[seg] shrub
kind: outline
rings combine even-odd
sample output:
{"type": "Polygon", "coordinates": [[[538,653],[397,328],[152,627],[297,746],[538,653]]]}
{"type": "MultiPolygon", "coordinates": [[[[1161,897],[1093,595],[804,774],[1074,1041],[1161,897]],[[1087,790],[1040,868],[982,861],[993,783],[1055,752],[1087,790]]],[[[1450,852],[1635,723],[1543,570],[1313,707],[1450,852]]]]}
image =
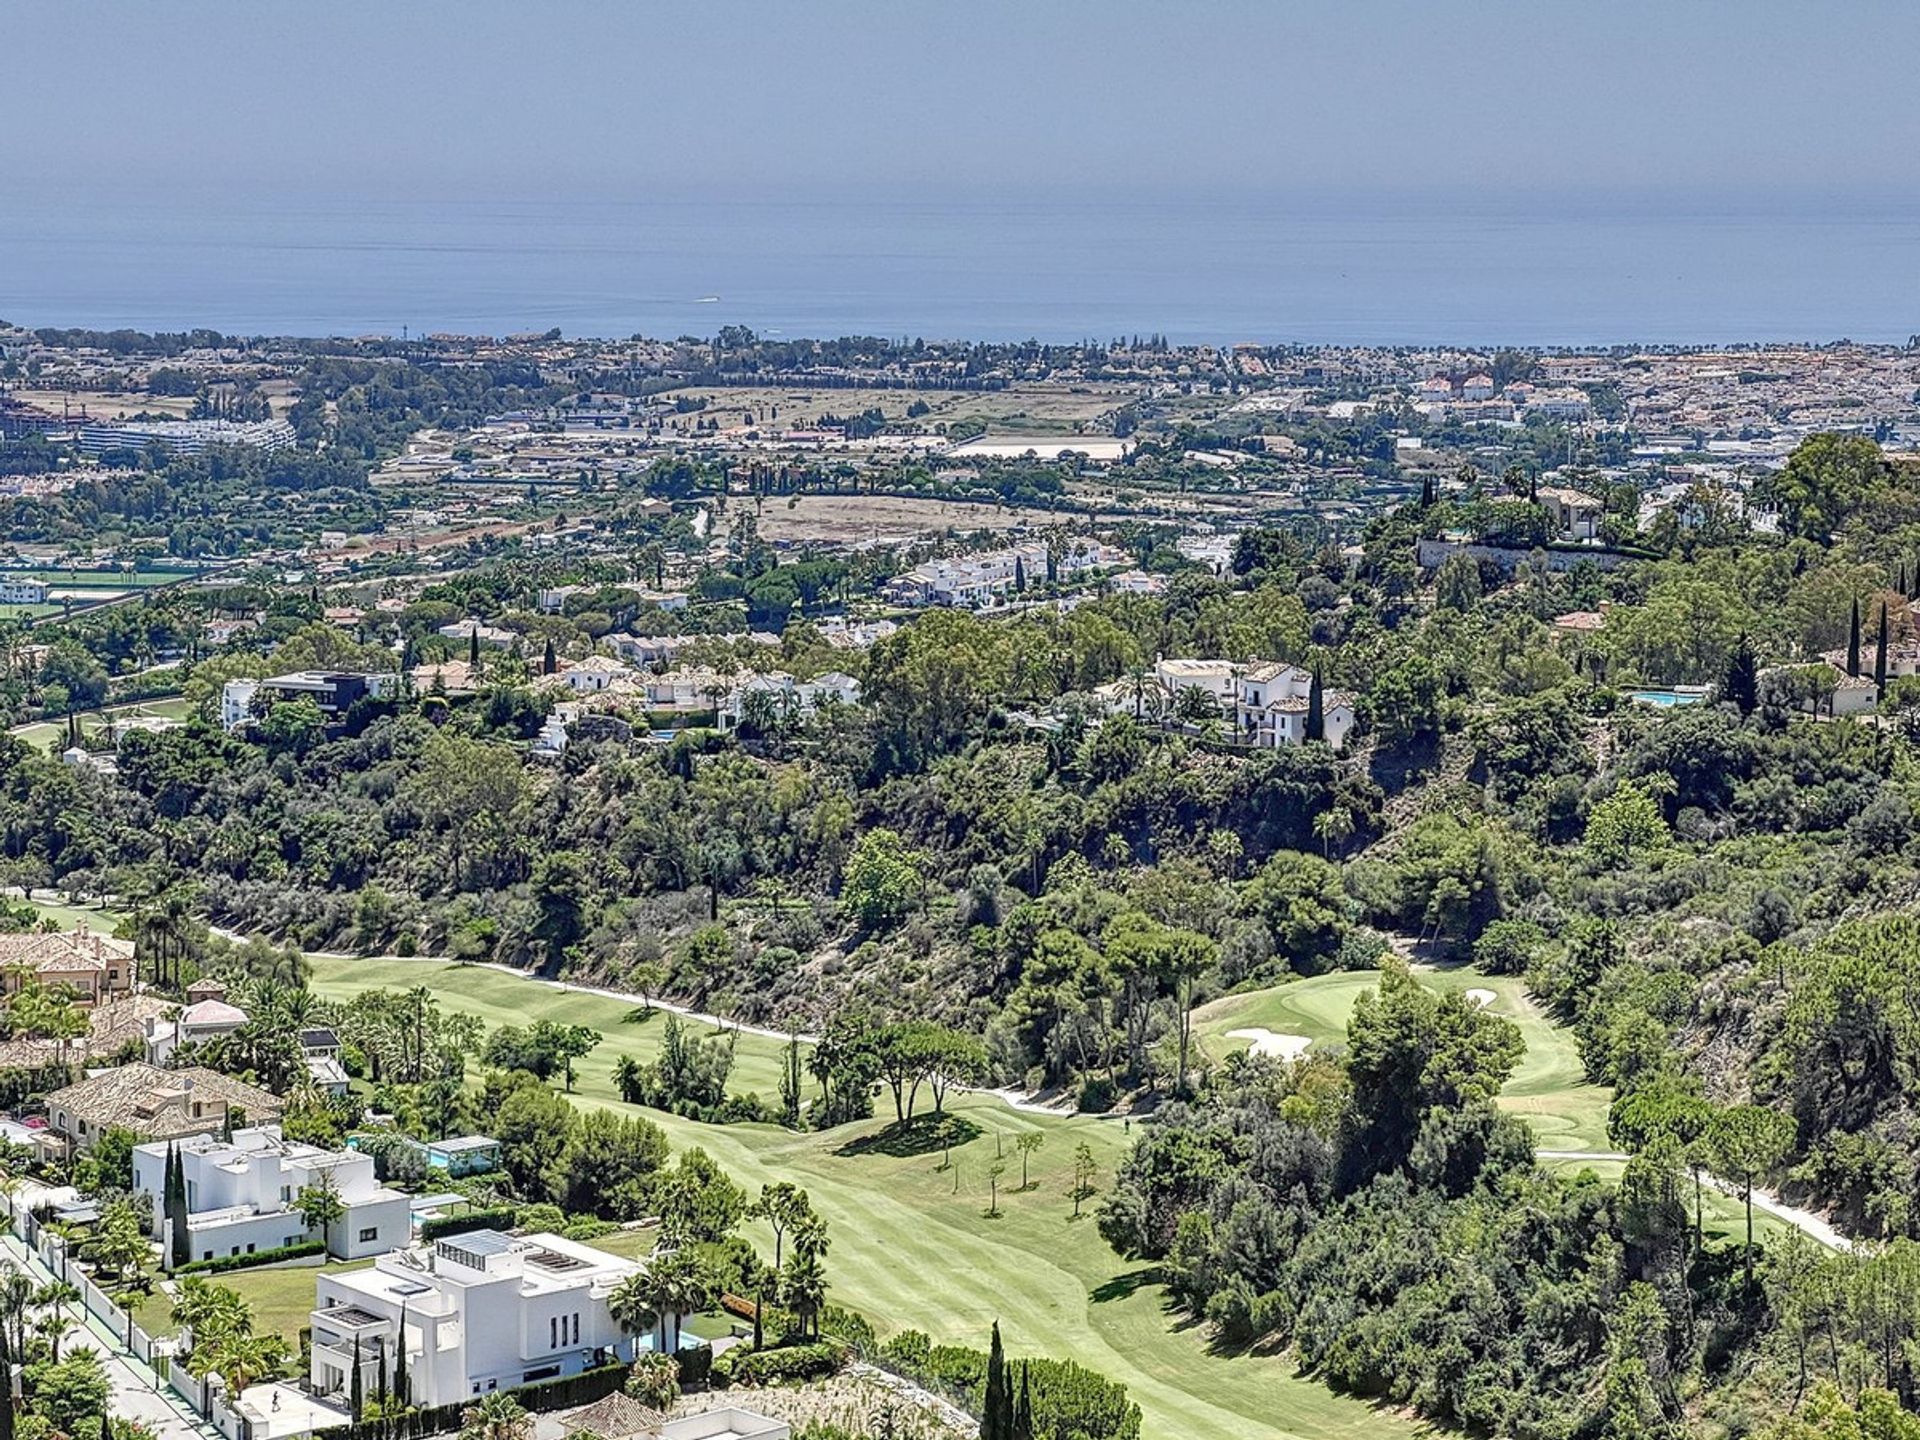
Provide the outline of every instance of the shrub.
{"type": "Polygon", "coordinates": [[[325,1254],[326,1246],[322,1241],[312,1240],[249,1254],[231,1255],[194,1261],[177,1267],[176,1273],[217,1274],[325,1254]]]}
{"type": "Polygon", "coordinates": [[[1108,1077],[1095,1075],[1085,1077],[1081,1084],[1077,1101],[1078,1109],[1084,1113],[1102,1113],[1112,1109],[1116,1099],[1116,1087],[1108,1077]]]}
{"type": "Polygon", "coordinates": [[[465,1214],[433,1217],[421,1222],[420,1233],[421,1241],[430,1242],[439,1238],[485,1229],[506,1230],[514,1226],[517,1214],[511,1206],[469,1210],[465,1214]]]}
{"type": "Polygon", "coordinates": [[[711,1348],[704,1346],[680,1349],[675,1358],[679,1368],[678,1380],[681,1388],[687,1390],[703,1389],[709,1384],[714,1358],[711,1348]]]}
{"type": "Polygon", "coordinates": [[[731,1365],[731,1377],[734,1382],[746,1385],[769,1385],[783,1382],[821,1379],[836,1373],[846,1362],[847,1352],[838,1344],[824,1341],[745,1353],[731,1365]]]}

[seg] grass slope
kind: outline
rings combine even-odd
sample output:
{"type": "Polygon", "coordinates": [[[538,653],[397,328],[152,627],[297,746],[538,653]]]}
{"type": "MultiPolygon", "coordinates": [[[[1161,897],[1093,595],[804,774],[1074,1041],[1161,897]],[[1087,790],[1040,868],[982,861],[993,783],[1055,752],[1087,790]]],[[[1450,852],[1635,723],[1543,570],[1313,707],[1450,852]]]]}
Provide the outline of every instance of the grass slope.
{"type": "MultiPolygon", "coordinates": [[[[478,1015],[489,1024],[526,1023],[536,1015],[595,1027],[607,1038],[582,1066],[575,1103],[646,1114],[666,1130],[676,1148],[703,1146],[744,1187],[785,1179],[804,1186],[832,1229],[829,1275],[834,1301],[858,1308],[888,1328],[919,1328],[939,1340],[983,1346],[992,1321],[1000,1320],[1010,1352],[1072,1358],[1125,1384],[1144,1412],[1147,1436],[1219,1440],[1367,1440],[1414,1435],[1420,1428],[1402,1416],[1334,1395],[1281,1357],[1220,1355],[1209,1348],[1202,1328],[1167,1312],[1160,1289],[1104,1245],[1089,1215],[1074,1221],[1070,1191],[1074,1149],[1083,1141],[1094,1151],[1104,1185],[1131,1138],[1120,1123],[1017,1113],[990,1096],[963,1096],[951,1107],[962,1142],[945,1170],[940,1150],[901,1154],[881,1121],[822,1134],[797,1134],[766,1126],[713,1127],[623,1105],[614,1097],[610,1068],[620,1052],[648,1060],[657,1050],[661,1019],[637,1025],[622,1019],[633,1007],[618,1000],[569,993],[500,972],[431,963],[316,958],[314,986],[321,995],[343,999],[364,988],[428,985],[447,1007],[478,1015]],[[1021,1192],[1015,1137],[1029,1132],[1045,1137],[1031,1161],[1031,1188],[1021,1192]],[[1003,1154],[999,1218],[988,1218],[989,1168],[1003,1154]]],[[[737,1088],[776,1093],[781,1043],[742,1034],[735,1074],[737,1088]]]]}
{"type": "MultiPolygon", "coordinates": [[[[1605,1122],[1612,1091],[1587,1082],[1573,1035],[1547,1018],[1517,978],[1488,976],[1468,967],[1416,972],[1421,984],[1444,990],[1486,989],[1495,993],[1489,1009],[1519,1025],[1527,1050],[1500,1098],[1504,1107],[1528,1120],[1542,1149],[1587,1151],[1609,1149],[1605,1122]]],[[[1194,1030],[1205,1052],[1217,1059],[1249,1045],[1246,1039],[1227,1037],[1232,1030],[1264,1028],[1277,1034],[1306,1036],[1323,1048],[1343,1046],[1349,1017],[1359,994],[1378,986],[1378,971],[1367,970],[1323,975],[1276,987],[1223,997],[1195,1011],[1194,1030]]]]}

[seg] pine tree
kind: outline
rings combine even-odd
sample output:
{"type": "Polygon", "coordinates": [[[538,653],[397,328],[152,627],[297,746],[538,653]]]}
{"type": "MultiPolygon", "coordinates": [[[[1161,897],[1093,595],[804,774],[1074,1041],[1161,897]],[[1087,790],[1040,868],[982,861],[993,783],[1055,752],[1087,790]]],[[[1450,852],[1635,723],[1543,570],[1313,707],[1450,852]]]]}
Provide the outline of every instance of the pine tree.
{"type": "Polygon", "coordinates": [[[1009,1391],[1003,1347],[997,1320],[992,1327],[980,1440],[1012,1440],[1011,1397],[1009,1391]]]}
{"type": "Polygon", "coordinates": [[[1875,683],[1880,694],[1884,695],[1887,680],[1888,666],[1888,637],[1889,625],[1888,608],[1883,601],[1880,612],[1878,628],[1875,667],[1875,683]]]}
{"type": "Polygon", "coordinates": [[[1860,614],[1858,598],[1852,602],[1846,668],[1849,677],[1858,678],[1861,670],[1860,653],[1860,614]]]}
{"type": "Polygon", "coordinates": [[[1729,659],[1722,687],[1722,700],[1733,703],[1742,716],[1751,715],[1757,706],[1758,668],[1757,657],[1749,635],[1743,631],[1739,635],[1729,659]]]}
{"type": "Polygon", "coordinates": [[[1322,682],[1316,669],[1311,676],[1308,694],[1304,731],[1304,739],[1310,741],[1324,741],[1325,733],[1322,682]]]}

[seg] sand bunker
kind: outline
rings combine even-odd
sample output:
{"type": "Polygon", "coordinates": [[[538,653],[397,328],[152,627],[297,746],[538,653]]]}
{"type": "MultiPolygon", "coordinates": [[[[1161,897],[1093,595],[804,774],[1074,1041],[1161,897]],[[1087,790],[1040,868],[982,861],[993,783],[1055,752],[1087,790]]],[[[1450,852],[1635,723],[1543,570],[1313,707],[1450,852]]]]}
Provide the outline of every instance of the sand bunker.
{"type": "Polygon", "coordinates": [[[1472,988],[1465,990],[1466,998],[1475,1006],[1483,1008],[1490,1005],[1498,998],[1496,992],[1483,988],[1472,988]]]}
{"type": "Polygon", "coordinates": [[[1249,1040],[1251,1053],[1291,1061],[1301,1058],[1313,1043],[1310,1037],[1276,1033],[1264,1028],[1248,1028],[1229,1031],[1226,1038],[1249,1040]]]}

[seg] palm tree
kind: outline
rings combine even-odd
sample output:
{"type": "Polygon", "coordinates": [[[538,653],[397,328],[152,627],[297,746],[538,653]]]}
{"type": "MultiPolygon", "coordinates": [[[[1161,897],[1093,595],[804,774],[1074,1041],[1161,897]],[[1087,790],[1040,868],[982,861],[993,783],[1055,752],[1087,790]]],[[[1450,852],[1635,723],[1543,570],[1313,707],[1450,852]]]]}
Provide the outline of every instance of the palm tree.
{"type": "Polygon", "coordinates": [[[276,1333],[261,1335],[230,1333],[222,1336],[214,1343],[212,1356],[207,1357],[207,1369],[222,1376],[236,1397],[254,1382],[281,1372],[288,1358],[289,1348],[284,1338],[276,1333]]]}
{"type": "Polygon", "coordinates": [[[461,1418],[460,1440],[532,1440],[533,1418],[510,1394],[495,1391],[463,1411],[461,1418]]]}
{"type": "Polygon", "coordinates": [[[655,1257],[643,1277],[645,1294],[651,1307],[664,1323],[670,1318],[672,1327],[668,1353],[677,1353],[681,1340],[680,1324],[682,1316],[700,1311],[710,1302],[711,1284],[699,1257],[690,1250],[678,1250],[655,1257]]]}
{"type": "Polygon", "coordinates": [[[34,1337],[49,1346],[51,1362],[59,1364],[61,1342],[71,1331],[74,1325],[73,1318],[62,1308],[56,1307],[45,1312],[36,1319],[33,1326],[34,1337]]]}
{"type": "Polygon", "coordinates": [[[645,1273],[636,1273],[622,1280],[609,1296],[609,1315],[625,1334],[635,1335],[649,1331],[658,1331],[660,1316],[653,1303],[653,1297],[647,1283],[648,1278],[645,1273]]]}
{"type": "Polygon", "coordinates": [[[819,1257],[796,1248],[783,1270],[781,1277],[781,1296],[783,1301],[800,1319],[804,1334],[818,1337],[818,1317],[823,1308],[826,1286],[823,1263],[819,1257]]]}

